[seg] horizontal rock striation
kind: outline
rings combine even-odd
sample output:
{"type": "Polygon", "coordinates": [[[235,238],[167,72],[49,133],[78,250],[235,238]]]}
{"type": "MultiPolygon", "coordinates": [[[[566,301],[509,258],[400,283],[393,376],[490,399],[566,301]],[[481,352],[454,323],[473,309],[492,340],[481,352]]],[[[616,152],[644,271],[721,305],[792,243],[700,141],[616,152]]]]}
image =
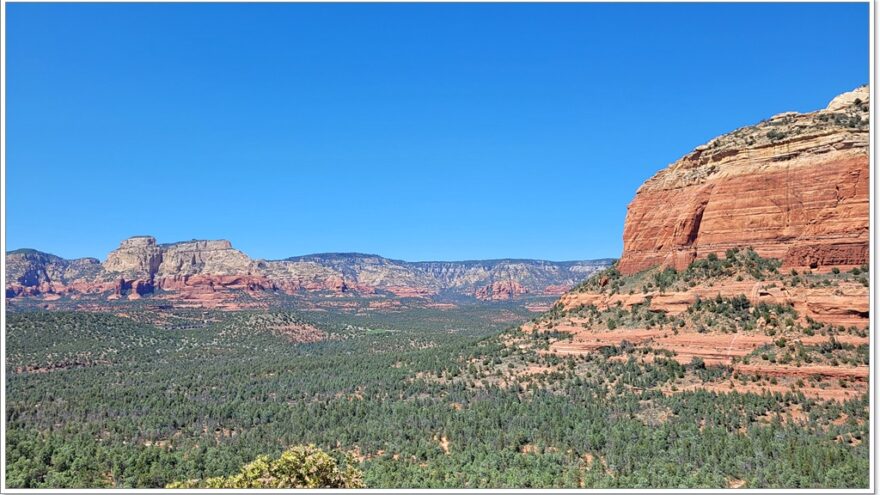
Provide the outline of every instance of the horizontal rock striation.
{"type": "Polygon", "coordinates": [[[594,272],[610,265],[611,260],[556,262],[532,260],[501,260],[450,262],[407,262],[357,253],[320,254],[277,260],[254,260],[235,248],[227,240],[197,240],[161,245],[151,236],[137,236],[125,240],[101,263],[97,259],[67,260],[34,250],[21,250],[7,253],[8,272],[7,297],[80,295],[108,293],[110,299],[137,299],[162,292],[162,296],[190,306],[234,308],[234,292],[246,294],[251,301],[259,301],[266,292],[293,294],[311,291],[368,295],[380,293],[394,297],[427,299],[450,295],[488,300],[504,300],[531,293],[557,292],[573,286],[594,272]]]}
{"type": "Polygon", "coordinates": [[[807,267],[860,265],[868,262],[869,175],[868,146],[869,136],[868,87],[861,87],[835,98],[824,110],[805,114],[784,113],[753,126],[745,127],[710,141],[658,173],[639,188],[628,209],[624,231],[624,250],[619,263],[619,271],[627,275],[659,265],[682,269],[695,259],[711,253],[722,253],[729,248],[752,246],[761,256],[782,259],[785,266],[803,266],[807,267]]]}
{"type": "Polygon", "coordinates": [[[568,292],[559,301],[562,307],[568,310],[582,306],[594,306],[602,310],[617,307],[628,309],[641,304],[649,304],[652,310],[675,316],[685,311],[699,299],[708,300],[720,295],[729,299],[743,294],[754,304],[766,303],[771,304],[790,305],[803,317],[838,326],[866,326],[869,322],[869,288],[862,284],[850,282],[834,287],[787,287],[776,281],[739,281],[728,278],[716,280],[709,284],[699,284],[680,292],[667,292],[656,290],[631,294],[610,294],[595,292],[568,292]]]}
{"type": "Polygon", "coordinates": [[[824,110],[806,114],[786,113],[715,139],[662,170],[642,185],[629,206],[624,231],[624,251],[616,267],[564,294],[548,313],[520,327],[526,332],[563,333],[568,337],[553,341],[548,352],[559,356],[591,354],[617,347],[633,351],[611,359],[655,359],[651,352],[659,350],[681,364],[728,365],[735,374],[721,379],[677,383],[663,393],[697,389],[764,393],[797,391],[819,399],[849,400],[867,391],[869,369],[866,361],[852,357],[870,344],[870,287],[865,265],[869,262],[868,89],[863,87],[835,98],[824,110]],[[822,357],[838,348],[842,359],[822,357]],[[735,375],[753,376],[751,381],[733,379],[735,375]],[[774,377],[758,387],[755,379],[774,377]]]}
{"type": "Polygon", "coordinates": [[[478,289],[475,294],[475,298],[482,300],[507,300],[512,299],[520,295],[528,293],[528,289],[524,287],[520,283],[515,280],[508,280],[504,281],[497,281],[478,289]]]}

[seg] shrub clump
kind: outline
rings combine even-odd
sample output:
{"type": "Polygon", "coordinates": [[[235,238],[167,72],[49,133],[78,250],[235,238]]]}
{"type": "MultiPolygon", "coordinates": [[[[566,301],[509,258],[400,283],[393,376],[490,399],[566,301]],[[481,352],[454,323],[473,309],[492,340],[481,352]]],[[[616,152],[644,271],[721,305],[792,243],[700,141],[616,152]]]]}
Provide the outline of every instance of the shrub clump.
{"type": "Polygon", "coordinates": [[[239,473],[229,476],[214,477],[203,480],[190,480],[168,484],[165,488],[268,488],[272,489],[295,488],[364,488],[362,472],[353,466],[353,460],[348,458],[342,467],[333,456],[311,444],[296,446],[286,451],[276,460],[266,456],[262,456],[241,468],[239,473]]]}

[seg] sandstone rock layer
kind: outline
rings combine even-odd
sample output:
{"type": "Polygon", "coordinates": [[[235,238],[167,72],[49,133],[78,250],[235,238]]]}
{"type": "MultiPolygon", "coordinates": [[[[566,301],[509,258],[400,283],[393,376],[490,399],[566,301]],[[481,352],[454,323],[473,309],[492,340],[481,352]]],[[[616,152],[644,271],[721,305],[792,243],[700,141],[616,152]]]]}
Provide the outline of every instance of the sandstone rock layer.
{"type": "Polygon", "coordinates": [[[869,369],[865,351],[870,343],[869,277],[862,266],[869,262],[869,159],[868,90],[865,86],[835,98],[825,109],[807,114],[785,113],[714,139],[661,171],[641,186],[629,206],[624,231],[624,251],[616,268],[563,295],[550,312],[520,327],[525,333],[567,334],[567,338],[555,339],[545,352],[554,355],[594,355],[609,348],[622,353],[608,359],[654,361],[656,354],[686,365],[730,366],[730,374],[717,379],[694,378],[664,389],[664,394],[696,389],[763,393],[796,391],[815,398],[844,401],[867,392],[869,369]],[[668,273],[661,268],[686,269],[696,259],[714,253],[720,255],[684,273],[668,273]],[[731,316],[735,305],[740,307],[738,316],[731,316]]]}
{"type": "Polygon", "coordinates": [[[495,260],[452,262],[409,262],[356,253],[335,253],[311,255],[280,260],[255,260],[234,248],[228,240],[195,240],[161,245],[151,236],[137,236],[125,240],[101,262],[93,258],[70,260],[33,250],[20,250],[7,253],[6,298],[27,297],[57,298],[105,294],[108,300],[136,299],[153,295],[180,306],[232,309],[239,307],[264,307],[266,294],[293,295],[310,291],[327,292],[340,296],[350,293],[366,296],[429,299],[437,297],[471,297],[484,300],[506,300],[529,294],[542,294],[574,285],[596,271],[609,266],[612,260],[553,262],[537,260],[495,260]]]}
{"type": "Polygon", "coordinates": [[[624,250],[618,266],[621,273],[630,274],[659,265],[682,269],[695,259],[711,253],[722,253],[729,248],[752,246],[761,256],[782,259],[785,266],[845,266],[868,263],[869,213],[868,107],[869,93],[866,86],[837,97],[826,109],[806,114],[786,113],[715,139],[659,172],[642,186],[629,206],[624,229],[624,250]]]}

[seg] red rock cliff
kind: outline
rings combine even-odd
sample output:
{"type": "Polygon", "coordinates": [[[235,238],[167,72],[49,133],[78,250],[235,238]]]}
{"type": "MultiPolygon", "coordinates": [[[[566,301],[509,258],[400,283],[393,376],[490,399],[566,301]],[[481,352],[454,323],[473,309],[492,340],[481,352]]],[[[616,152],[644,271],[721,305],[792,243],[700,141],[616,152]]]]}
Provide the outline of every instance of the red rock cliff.
{"type": "Polygon", "coordinates": [[[868,144],[869,139],[868,88],[863,87],[837,97],[823,110],[805,114],[789,113],[781,114],[754,126],[746,127],[712,140],[658,173],[642,186],[629,206],[624,229],[624,249],[618,268],[625,275],[659,265],[683,269],[694,259],[713,252],[720,253],[734,246],[751,246],[762,256],[782,259],[786,266],[834,266],[859,265],[868,262],[869,216],[869,177],[868,144]]]}

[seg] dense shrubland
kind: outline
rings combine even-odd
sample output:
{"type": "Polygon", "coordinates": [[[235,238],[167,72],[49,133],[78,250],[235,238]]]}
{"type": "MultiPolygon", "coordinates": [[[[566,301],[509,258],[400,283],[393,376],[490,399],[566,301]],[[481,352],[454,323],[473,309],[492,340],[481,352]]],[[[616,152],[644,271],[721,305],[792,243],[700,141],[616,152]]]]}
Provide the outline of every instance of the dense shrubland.
{"type": "Polygon", "coordinates": [[[574,292],[595,292],[609,294],[631,294],[655,291],[663,293],[681,291],[700,285],[711,286],[721,279],[731,278],[737,281],[751,280],[756,281],[777,281],[782,285],[789,287],[802,286],[806,287],[837,286],[841,281],[856,282],[868,287],[868,265],[853,268],[847,271],[842,271],[838,268],[833,268],[831,273],[815,273],[810,270],[784,272],[780,270],[781,262],[776,259],[762,257],[751,248],[743,249],[731,248],[721,257],[713,253],[692,262],[686,269],[678,271],[672,268],[654,268],[632,275],[624,276],[616,269],[616,264],[595,274],[577,286],[574,292]]]}
{"type": "MultiPolygon", "coordinates": [[[[539,351],[563,335],[506,329],[476,308],[464,317],[428,311],[422,327],[419,313],[398,314],[384,320],[378,315],[213,314],[192,316],[193,324],[174,324],[164,329],[150,324],[156,315],[121,317],[81,313],[9,314],[7,333],[7,485],[13,487],[160,487],[172,483],[240,475],[242,467],[265,455],[274,458],[293,445],[307,444],[356,456],[368,487],[725,487],[735,481],[749,487],[867,487],[868,463],[868,406],[866,397],[840,404],[815,402],[798,394],[720,394],[704,391],[664,394],[660,390],[683,377],[710,379],[727,371],[694,363],[680,366],[662,350],[637,349],[625,342],[576,359],[539,351]],[[301,322],[317,326],[329,337],[318,342],[294,343],[272,329],[301,322]],[[779,421],[795,409],[806,412],[799,421],[779,421]],[[640,362],[636,353],[653,352],[653,363],[640,362]]],[[[734,301],[723,302],[731,315],[744,309],[734,301]]],[[[641,307],[619,319],[648,316],[641,307]]],[[[831,349],[831,357],[848,350],[831,349]]]]}
{"type": "Polygon", "coordinates": [[[276,459],[271,459],[267,456],[262,456],[241,468],[237,474],[215,477],[204,480],[190,480],[168,484],[166,488],[216,488],[239,489],[265,488],[272,489],[299,488],[364,488],[362,471],[353,466],[354,461],[350,454],[340,460],[313,445],[295,446],[284,452],[276,459]]]}
{"type": "Polygon", "coordinates": [[[867,337],[868,327],[836,326],[818,322],[807,316],[801,317],[792,305],[763,302],[753,303],[743,294],[732,297],[717,296],[708,298],[697,297],[684,313],[673,316],[651,307],[651,303],[655,293],[684,291],[699,284],[710,287],[722,279],[766,281],[771,288],[778,284],[788,287],[833,287],[843,281],[867,284],[868,266],[856,267],[844,272],[837,268],[825,273],[799,273],[796,269],[781,274],[779,260],[762,258],[752,249],[741,250],[735,248],[727,251],[723,259],[713,254],[693,262],[683,271],[655,268],[623,277],[615,266],[599,272],[575,288],[573,292],[596,292],[610,295],[624,293],[633,294],[637,291],[646,294],[644,302],[625,307],[619,301],[614,306],[601,310],[592,304],[565,308],[560,302],[549,311],[533,320],[539,328],[552,329],[557,322],[569,318],[581,318],[583,328],[614,330],[618,328],[671,328],[675,333],[686,328],[702,332],[760,332],[770,336],[782,335],[831,336],[845,334],[867,337]]]}

